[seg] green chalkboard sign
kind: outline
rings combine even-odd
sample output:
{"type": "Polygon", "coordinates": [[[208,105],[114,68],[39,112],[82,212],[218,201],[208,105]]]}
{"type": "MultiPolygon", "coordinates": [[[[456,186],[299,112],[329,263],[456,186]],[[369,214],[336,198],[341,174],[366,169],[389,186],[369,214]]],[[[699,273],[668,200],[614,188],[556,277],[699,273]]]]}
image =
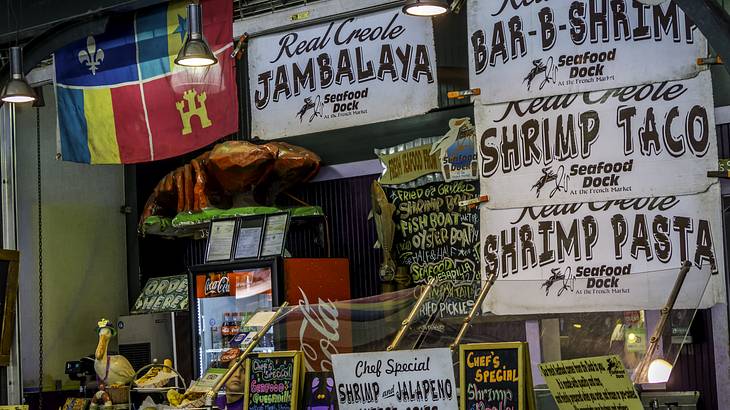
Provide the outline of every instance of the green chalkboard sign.
{"type": "Polygon", "coordinates": [[[245,410],[288,410],[297,408],[302,379],[302,353],[293,351],[253,355],[246,363],[245,410]]]}
{"type": "Polygon", "coordinates": [[[153,278],[149,279],[140,295],[131,310],[131,314],[162,313],[166,312],[185,311],[189,309],[188,279],[186,275],[173,276],[153,278]]]}
{"type": "Polygon", "coordinates": [[[486,409],[523,410],[535,409],[529,353],[526,343],[521,342],[493,343],[460,345],[460,367],[461,389],[460,410],[486,409]]]}

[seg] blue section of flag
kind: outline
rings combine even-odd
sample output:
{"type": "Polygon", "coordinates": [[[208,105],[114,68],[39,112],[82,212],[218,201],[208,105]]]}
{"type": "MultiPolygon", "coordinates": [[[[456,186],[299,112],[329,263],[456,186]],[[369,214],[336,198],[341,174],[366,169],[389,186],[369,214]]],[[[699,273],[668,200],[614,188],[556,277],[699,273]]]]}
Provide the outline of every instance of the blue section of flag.
{"type": "Polygon", "coordinates": [[[138,81],[137,58],[137,48],[135,44],[133,17],[131,15],[125,18],[118,18],[110,19],[106,31],[102,34],[91,36],[73,43],[55,52],[56,82],[60,84],[74,86],[105,86],[134,81],[138,81]]]}
{"type": "Polygon", "coordinates": [[[64,160],[69,161],[85,163],[91,163],[91,157],[88,146],[88,131],[86,121],[78,121],[85,118],[84,109],[84,94],[83,90],[56,87],[57,99],[57,105],[61,146],[61,152],[64,160]]]}
{"type": "Polygon", "coordinates": [[[142,79],[144,80],[170,72],[170,61],[168,47],[167,3],[153,8],[143,14],[139,13],[136,17],[136,38],[138,46],[138,52],[141,75],[142,79]]]}

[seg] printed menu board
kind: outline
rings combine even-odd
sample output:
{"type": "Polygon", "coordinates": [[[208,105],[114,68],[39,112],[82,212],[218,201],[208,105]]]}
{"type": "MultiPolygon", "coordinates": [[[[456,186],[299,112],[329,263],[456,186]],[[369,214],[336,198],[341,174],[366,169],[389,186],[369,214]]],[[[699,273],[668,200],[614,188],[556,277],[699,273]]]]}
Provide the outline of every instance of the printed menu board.
{"type": "Polygon", "coordinates": [[[289,216],[288,212],[283,214],[269,215],[266,220],[261,257],[281,255],[285,244],[286,234],[289,220],[289,216]]]}
{"type": "Polygon", "coordinates": [[[301,352],[289,351],[254,355],[246,362],[245,410],[287,410],[297,408],[298,398],[302,377],[301,352]]]}
{"type": "Polygon", "coordinates": [[[340,410],[389,409],[432,409],[453,409],[457,407],[457,400],[451,352],[447,347],[438,349],[406,350],[399,351],[343,354],[333,355],[332,359],[338,404],[340,410]]]}
{"type": "Polygon", "coordinates": [[[589,408],[619,408],[627,410],[642,410],[643,406],[627,374],[623,364],[617,355],[559,361],[539,364],[539,368],[560,410],[567,410],[589,408]]]}
{"type": "Polygon", "coordinates": [[[504,343],[469,344],[460,346],[460,363],[461,393],[460,410],[477,409],[502,409],[519,410],[536,409],[534,398],[530,365],[529,351],[526,343],[521,342],[504,343]]]}

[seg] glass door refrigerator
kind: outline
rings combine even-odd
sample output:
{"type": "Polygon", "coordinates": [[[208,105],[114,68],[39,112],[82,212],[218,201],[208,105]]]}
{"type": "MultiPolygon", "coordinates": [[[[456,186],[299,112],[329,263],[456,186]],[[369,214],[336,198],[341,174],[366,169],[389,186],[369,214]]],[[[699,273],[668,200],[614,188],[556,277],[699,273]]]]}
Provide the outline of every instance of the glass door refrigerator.
{"type": "MultiPolygon", "coordinates": [[[[274,306],[279,306],[283,300],[281,257],[245,262],[206,264],[191,268],[191,294],[193,317],[194,353],[196,360],[195,379],[199,378],[212,366],[216,367],[222,353],[232,347],[238,347],[246,343],[246,337],[252,337],[261,327],[246,326],[250,318],[259,311],[271,311],[274,306]]],[[[270,352],[275,350],[274,333],[276,329],[272,328],[260,342],[254,352],[270,352]]]]}

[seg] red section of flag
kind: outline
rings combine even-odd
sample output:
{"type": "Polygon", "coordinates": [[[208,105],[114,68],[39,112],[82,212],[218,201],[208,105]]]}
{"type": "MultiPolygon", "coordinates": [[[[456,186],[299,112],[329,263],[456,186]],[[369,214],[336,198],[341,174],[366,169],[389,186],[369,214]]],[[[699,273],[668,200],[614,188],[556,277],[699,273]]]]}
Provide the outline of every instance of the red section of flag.
{"type": "Polygon", "coordinates": [[[139,84],[133,84],[115,88],[111,88],[111,94],[112,104],[115,120],[116,137],[119,149],[121,163],[137,163],[151,160],[149,138],[143,107],[141,93],[141,88],[139,84]]]}
{"type": "Polygon", "coordinates": [[[211,48],[215,51],[231,43],[233,36],[232,18],[233,14],[233,2],[229,0],[205,0],[201,2],[201,7],[203,11],[203,33],[211,48]]]}
{"type": "Polygon", "coordinates": [[[180,70],[172,75],[145,83],[144,92],[153,143],[154,159],[158,160],[172,157],[199,149],[238,131],[238,105],[234,69],[234,62],[230,55],[232,46],[222,51],[217,55],[219,63],[207,69],[200,68],[180,70]]]}

